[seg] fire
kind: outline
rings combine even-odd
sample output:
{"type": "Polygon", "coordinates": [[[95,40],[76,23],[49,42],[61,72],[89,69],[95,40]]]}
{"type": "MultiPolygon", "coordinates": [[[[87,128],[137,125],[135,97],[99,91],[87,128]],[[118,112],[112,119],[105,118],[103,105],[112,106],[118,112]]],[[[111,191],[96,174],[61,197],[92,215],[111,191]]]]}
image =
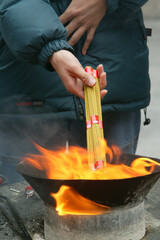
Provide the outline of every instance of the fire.
{"type": "Polygon", "coordinates": [[[57,205],[56,210],[57,210],[59,215],[73,214],[74,215],[97,215],[105,213],[109,210],[109,207],[98,204],[87,199],[82,196],[78,193],[72,188],[68,186],[63,185],[58,192],[58,193],[53,194],[53,193],[50,195],[56,199],[57,205]]]}
{"type": "MultiPolygon", "coordinates": [[[[67,180],[80,179],[101,180],[118,179],[131,178],[151,174],[155,166],[160,164],[153,160],[148,158],[138,158],[133,161],[130,166],[118,162],[119,158],[122,153],[120,149],[116,146],[108,147],[106,141],[101,138],[100,142],[102,149],[106,154],[107,161],[103,169],[93,170],[90,165],[88,158],[88,151],[80,147],[74,146],[70,146],[69,151],[64,148],[60,148],[55,151],[46,149],[36,144],[35,144],[41,155],[28,155],[25,159],[27,162],[29,164],[40,170],[45,171],[48,179],[63,179],[67,180]]],[[[60,215],[71,214],[88,215],[97,214],[101,214],[107,211],[108,209],[107,207],[99,205],[86,199],[77,193],[71,188],[66,186],[62,186],[58,193],[52,194],[52,197],[56,198],[57,208],[56,208],[60,215]]]]}
{"type": "Polygon", "coordinates": [[[130,166],[118,162],[119,158],[122,153],[120,149],[116,146],[112,146],[112,148],[108,148],[106,141],[101,139],[102,145],[109,160],[106,163],[103,169],[97,170],[92,170],[88,160],[88,151],[83,148],[75,146],[70,146],[69,151],[66,152],[66,148],[60,148],[54,151],[46,149],[36,144],[35,144],[41,155],[29,155],[24,159],[29,164],[40,170],[45,171],[48,179],[63,179],[67,180],[76,179],[98,179],[102,180],[131,178],[139,176],[151,174],[153,172],[155,164],[160,166],[160,164],[153,160],[145,157],[135,159],[130,166]],[[116,163],[112,163],[113,156],[116,157],[116,163]]]}

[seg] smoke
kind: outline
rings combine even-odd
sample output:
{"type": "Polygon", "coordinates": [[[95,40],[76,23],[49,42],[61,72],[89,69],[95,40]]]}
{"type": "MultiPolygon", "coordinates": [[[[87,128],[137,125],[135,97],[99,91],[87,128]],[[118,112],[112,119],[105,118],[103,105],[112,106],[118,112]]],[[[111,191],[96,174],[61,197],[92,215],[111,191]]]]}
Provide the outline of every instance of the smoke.
{"type": "Polygon", "coordinates": [[[64,146],[68,137],[68,125],[67,121],[61,120],[55,120],[53,114],[49,115],[50,114],[37,114],[33,115],[33,114],[29,115],[9,114],[11,115],[5,114],[0,114],[0,159],[4,158],[13,159],[17,159],[21,160],[27,154],[38,154],[38,150],[35,147],[34,143],[38,144],[43,147],[50,149],[55,149],[59,146],[64,146]]]}

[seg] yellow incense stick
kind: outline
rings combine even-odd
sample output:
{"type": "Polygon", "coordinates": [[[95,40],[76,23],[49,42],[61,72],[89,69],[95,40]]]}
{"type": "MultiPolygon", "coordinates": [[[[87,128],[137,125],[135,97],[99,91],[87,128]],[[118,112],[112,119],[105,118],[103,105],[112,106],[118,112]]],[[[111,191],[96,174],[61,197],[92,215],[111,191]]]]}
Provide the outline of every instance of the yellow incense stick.
{"type": "Polygon", "coordinates": [[[98,75],[96,70],[94,70],[90,67],[85,67],[85,71],[93,75],[93,76],[96,80],[96,84],[92,87],[84,86],[85,100],[86,121],[87,135],[87,147],[89,155],[89,161],[92,168],[96,169],[103,168],[104,165],[106,161],[105,156],[105,151],[102,147],[102,144],[100,144],[100,139],[104,138],[103,132],[102,115],[101,107],[100,90],[98,75]]]}

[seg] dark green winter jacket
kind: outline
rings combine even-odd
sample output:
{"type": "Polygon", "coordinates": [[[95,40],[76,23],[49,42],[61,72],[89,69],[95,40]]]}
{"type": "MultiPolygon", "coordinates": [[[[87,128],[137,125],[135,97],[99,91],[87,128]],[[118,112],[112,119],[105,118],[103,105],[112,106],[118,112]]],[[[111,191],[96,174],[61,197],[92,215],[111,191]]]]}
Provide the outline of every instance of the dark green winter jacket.
{"type": "MultiPolygon", "coordinates": [[[[72,0],[0,0],[0,116],[5,115],[19,116],[26,115],[35,115],[43,118],[56,116],[61,118],[72,119],[82,118],[84,111],[84,102],[68,92],[66,90],[57,74],[48,62],[48,58],[56,51],[62,49],[73,50],[67,42],[66,37],[66,30],[59,20],[58,16],[62,14],[72,0]]],[[[100,23],[97,29],[93,40],[85,56],[82,56],[81,51],[85,38],[85,34],[74,47],[74,54],[79,60],[83,66],[89,65],[95,68],[102,63],[107,74],[107,88],[108,92],[102,101],[103,107],[103,111],[127,111],[140,109],[145,107],[149,104],[150,98],[150,82],[148,72],[148,49],[146,45],[147,39],[141,9],[147,0],[106,0],[108,8],[105,16],[100,23]]]]}

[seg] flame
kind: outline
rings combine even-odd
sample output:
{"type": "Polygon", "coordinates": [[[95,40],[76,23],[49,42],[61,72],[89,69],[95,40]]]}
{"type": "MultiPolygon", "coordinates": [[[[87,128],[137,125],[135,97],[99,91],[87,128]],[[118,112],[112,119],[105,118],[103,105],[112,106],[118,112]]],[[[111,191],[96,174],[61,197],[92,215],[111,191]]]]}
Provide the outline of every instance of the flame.
{"type": "Polygon", "coordinates": [[[57,205],[56,210],[57,210],[59,215],[64,215],[68,214],[77,215],[97,215],[105,213],[109,210],[109,207],[98,204],[87,199],[82,196],[78,193],[72,188],[68,186],[64,185],[63,185],[58,192],[59,193],[51,193],[51,196],[55,198],[56,200],[57,205]]]}
{"type": "MultiPolygon", "coordinates": [[[[40,170],[45,171],[48,179],[63,179],[67,180],[76,179],[93,179],[99,180],[120,179],[131,178],[151,174],[157,164],[160,166],[160,163],[148,158],[138,158],[133,161],[130,166],[118,162],[119,158],[122,153],[120,149],[116,146],[108,147],[106,142],[104,139],[100,139],[100,143],[102,147],[105,152],[108,159],[103,169],[96,170],[92,170],[88,158],[88,151],[80,147],[75,146],[71,146],[67,152],[65,148],[60,148],[54,151],[46,149],[36,144],[35,144],[41,155],[29,155],[24,159],[29,164],[40,170]]],[[[56,208],[60,215],[71,214],[87,215],[94,214],[101,214],[108,210],[108,207],[102,206],[88,200],[83,197],[77,193],[71,188],[66,186],[62,186],[58,193],[52,193],[52,197],[56,198],[57,208],[56,208]]]]}
{"type": "Polygon", "coordinates": [[[105,140],[101,139],[102,146],[105,150],[105,152],[109,159],[105,165],[103,169],[97,170],[96,171],[92,170],[88,160],[88,151],[83,148],[75,146],[70,146],[69,151],[66,152],[66,148],[60,148],[54,151],[46,149],[36,144],[35,145],[41,154],[42,155],[29,155],[24,159],[29,164],[38,169],[46,172],[48,179],[63,179],[67,180],[76,179],[98,179],[102,180],[131,178],[139,176],[151,174],[153,172],[155,165],[160,165],[159,163],[149,158],[144,157],[135,159],[130,166],[118,162],[120,155],[121,157],[122,151],[116,146],[112,146],[112,148],[109,148],[105,140]],[[116,163],[112,163],[113,157],[114,155],[114,161],[116,157],[116,163]]]}

